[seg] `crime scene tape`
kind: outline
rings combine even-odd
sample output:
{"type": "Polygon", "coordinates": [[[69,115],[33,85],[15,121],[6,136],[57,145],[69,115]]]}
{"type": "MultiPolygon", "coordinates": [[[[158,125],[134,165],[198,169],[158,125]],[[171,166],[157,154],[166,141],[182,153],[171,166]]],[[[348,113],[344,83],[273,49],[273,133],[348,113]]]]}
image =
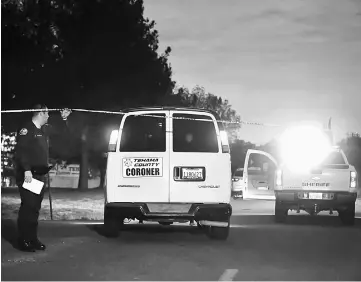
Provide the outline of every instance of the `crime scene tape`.
{"type": "MultiPolygon", "coordinates": [[[[48,112],[53,111],[63,111],[61,110],[67,109],[71,111],[81,112],[96,113],[109,114],[122,115],[127,114],[126,112],[118,111],[117,112],[111,111],[98,110],[78,109],[58,108],[59,109],[55,108],[51,109],[47,109],[48,112]]],[[[236,121],[216,120],[217,122],[221,122],[227,124],[240,124],[253,125],[262,126],[279,127],[282,125],[270,124],[256,122],[238,121],[236,121]]],[[[139,113],[137,114],[133,113],[134,115],[158,118],[168,118],[175,119],[190,120],[203,121],[212,122],[212,120],[206,119],[199,119],[180,117],[169,117],[146,114],[139,113]]],[[[1,113],[14,113],[31,112],[35,112],[44,111],[44,109],[24,109],[20,110],[1,110],[1,113]]]]}

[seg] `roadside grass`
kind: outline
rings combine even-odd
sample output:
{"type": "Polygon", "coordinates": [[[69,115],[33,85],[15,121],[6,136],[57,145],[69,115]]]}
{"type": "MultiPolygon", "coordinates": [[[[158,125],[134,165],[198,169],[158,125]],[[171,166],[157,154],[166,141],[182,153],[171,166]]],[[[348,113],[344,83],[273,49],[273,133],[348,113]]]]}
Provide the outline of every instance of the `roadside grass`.
{"type": "MultiPolygon", "coordinates": [[[[104,208],[104,194],[103,190],[95,189],[83,192],[60,188],[52,188],[51,192],[52,198],[53,220],[103,220],[104,208]]],[[[1,199],[1,213],[2,219],[16,219],[20,205],[20,198],[17,189],[10,189],[13,190],[4,192],[2,188],[1,199]]],[[[42,207],[40,211],[39,220],[51,220],[49,195],[46,191],[42,205],[42,207]]]]}

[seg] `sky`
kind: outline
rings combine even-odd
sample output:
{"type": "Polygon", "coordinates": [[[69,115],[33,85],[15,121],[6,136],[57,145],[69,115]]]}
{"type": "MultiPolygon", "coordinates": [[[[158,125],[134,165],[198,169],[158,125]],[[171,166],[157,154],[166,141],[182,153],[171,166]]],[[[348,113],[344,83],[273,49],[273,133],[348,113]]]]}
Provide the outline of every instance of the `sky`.
{"type": "Polygon", "coordinates": [[[259,122],[281,125],[279,127],[243,125],[239,138],[259,144],[265,143],[278,136],[288,127],[303,121],[308,121],[323,125],[332,117],[332,126],[336,140],[340,140],[350,131],[361,133],[361,0],[211,0],[144,0],[144,15],[157,23],[155,27],[159,32],[160,52],[164,51],[167,45],[173,49],[169,58],[173,71],[173,78],[178,84],[191,88],[198,84],[204,87],[206,91],[227,99],[244,121],[259,122]]]}

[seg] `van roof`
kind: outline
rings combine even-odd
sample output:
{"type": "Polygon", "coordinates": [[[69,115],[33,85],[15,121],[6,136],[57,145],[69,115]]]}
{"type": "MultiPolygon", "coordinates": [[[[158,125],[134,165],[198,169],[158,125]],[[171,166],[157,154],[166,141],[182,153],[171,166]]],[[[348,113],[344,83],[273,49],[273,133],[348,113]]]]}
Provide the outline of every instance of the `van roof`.
{"type": "Polygon", "coordinates": [[[216,120],[220,120],[220,118],[218,114],[214,111],[202,108],[184,107],[164,106],[155,106],[153,107],[145,107],[133,108],[129,108],[122,111],[125,113],[127,113],[139,111],[148,111],[167,110],[186,111],[194,111],[201,112],[210,113],[215,116],[216,120]]]}

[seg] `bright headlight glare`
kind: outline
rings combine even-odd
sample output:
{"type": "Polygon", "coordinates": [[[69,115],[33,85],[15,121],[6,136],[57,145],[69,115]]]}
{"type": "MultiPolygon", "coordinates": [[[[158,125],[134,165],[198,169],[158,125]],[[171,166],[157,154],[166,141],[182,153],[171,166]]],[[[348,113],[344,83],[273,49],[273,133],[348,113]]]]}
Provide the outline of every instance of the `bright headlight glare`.
{"type": "Polygon", "coordinates": [[[295,172],[304,172],[320,164],[330,152],[332,148],[329,140],[325,134],[318,128],[309,126],[300,127],[288,129],[282,136],[280,141],[282,158],[286,166],[291,170],[295,172]]]}
{"type": "Polygon", "coordinates": [[[229,145],[227,132],[225,131],[220,131],[220,136],[222,145],[229,145]]]}
{"type": "Polygon", "coordinates": [[[111,133],[109,141],[109,144],[113,144],[112,145],[116,144],[118,136],[118,130],[113,130],[111,133]]]}
{"type": "Polygon", "coordinates": [[[119,131],[117,130],[113,130],[111,133],[108,146],[108,151],[110,152],[114,152],[116,149],[116,147],[118,136],[119,131]]]}

